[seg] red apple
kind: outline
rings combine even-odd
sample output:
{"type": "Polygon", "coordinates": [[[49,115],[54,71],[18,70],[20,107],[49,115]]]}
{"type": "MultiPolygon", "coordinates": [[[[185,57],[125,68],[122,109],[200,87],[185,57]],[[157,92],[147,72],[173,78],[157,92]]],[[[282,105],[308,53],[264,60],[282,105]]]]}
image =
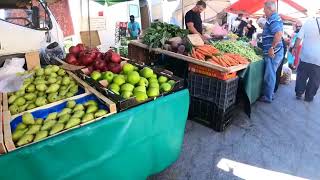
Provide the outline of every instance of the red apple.
{"type": "Polygon", "coordinates": [[[76,58],[80,52],[79,48],[76,46],[71,46],[69,49],[69,53],[73,54],[76,58]]]}
{"type": "Polygon", "coordinates": [[[108,64],[108,69],[112,72],[118,74],[121,72],[122,68],[121,68],[120,64],[115,63],[111,62],[108,64]]]}
{"type": "Polygon", "coordinates": [[[92,53],[88,52],[85,53],[80,55],[79,60],[83,65],[87,66],[91,64],[94,60],[92,56],[92,53]]]}
{"type": "Polygon", "coordinates": [[[119,64],[121,61],[121,56],[118,54],[114,52],[113,52],[111,56],[111,60],[112,62],[117,63],[119,64]]]}
{"type": "Polygon", "coordinates": [[[72,64],[76,63],[78,61],[77,58],[73,55],[74,54],[68,53],[65,60],[67,63],[72,64]]]}
{"type": "Polygon", "coordinates": [[[112,56],[113,51],[112,50],[108,50],[104,55],[104,60],[106,61],[110,61],[112,56]]]}
{"type": "Polygon", "coordinates": [[[101,71],[101,72],[109,70],[108,69],[107,64],[104,60],[100,59],[96,59],[94,62],[94,68],[101,71]]]}
{"type": "Polygon", "coordinates": [[[79,51],[81,52],[86,50],[85,45],[80,43],[75,46],[78,47],[79,51]]]}

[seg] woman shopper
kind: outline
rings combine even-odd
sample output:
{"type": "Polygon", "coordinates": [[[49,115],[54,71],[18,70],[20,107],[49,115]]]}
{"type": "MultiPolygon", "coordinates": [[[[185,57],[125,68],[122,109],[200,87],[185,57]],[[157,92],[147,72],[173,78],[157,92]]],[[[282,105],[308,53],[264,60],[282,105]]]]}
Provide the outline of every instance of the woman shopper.
{"type": "Polygon", "coordinates": [[[292,51],[298,36],[298,34],[302,26],[302,23],[299,21],[297,21],[293,26],[294,32],[291,38],[291,40],[289,48],[288,57],[288,61],[289,67],[293,70],[295,70],[299,62],[300,56],[301,46],[302,48],[301,43],[298,47],[298,51],[297,49],[296,54],[293,54],[293,51],[292,51]]]}

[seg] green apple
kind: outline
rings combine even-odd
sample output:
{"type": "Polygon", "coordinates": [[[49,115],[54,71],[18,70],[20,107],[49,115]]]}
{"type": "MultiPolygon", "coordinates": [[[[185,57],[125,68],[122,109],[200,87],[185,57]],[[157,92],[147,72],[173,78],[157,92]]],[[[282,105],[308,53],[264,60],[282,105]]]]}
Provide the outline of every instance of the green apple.
{"type": "Polygon", "coordinates": [[[136,66],[134,66],[134,71],[138,71],[140,69],[136,66]]]}
{"type": "Polygon", "coordinates": [[[139,92],[137,91],[142,92],[146,93],[146,87],[144,86],[139,86],[135,88],[134,88],[133,92],[139,92]]]}
{"type": "Polygon", "coordinates": [[[111,84],[107,87],[114,92],[119,92],[120,88],[118,84],[112,83],[114,84],[111,84]]]}
{"type": "Polygon", "coordinates": [[[132,92],[134,88],[135,87],[131,84],[127,83],[125,85],[124,83],[121,87],[121,91],[127,91],[132,92]]]}
{"type": "Polygon", "coordinates": [[[133,94],[131,91],[123,91],[121,94],[122,97],[126,99],[130,98],[133,94]]]}
{"type": "Polygon", "coordinates": [[[149,78],[149,84],[154,83],[158,83],[158,79],[154,78],[149,78]]]}
{"type": "Polygon", "coordinates": [[[160,92],[159,93],[159,88],[157,88],[151,87],[153,88],[149,88],[147,92],[147,95],[150,97],[155,97],[159,96],[160,92]]]}
{"type": "Polygon", "coordinates": [[[110,83],[111,83],[114,77],[114,75],[111,71],[107,71],[102,74],[102,79],[109,81],[107,82],[110,83]]]}
{"type": "Polygon", "coordinates": [[[160,87],[161,91],[165,92],[169,92],[171,90],[172,86],[168,83],[163,83],[163,85],[162,83],[160,87]]]}
{"type": "Polygon", "coordinates": [[[169,80],[168,83],[172,86],[174,86],[176,82],[173,80],[169,80]]]}
{"type": "Polygon", "coordinates": [[[123,75],[119,75],[113,78],[113,83],[118,84],[116,85],[120,86],[125,83],[125,77],[123,75]]]}
{"type": "Polygon", "coordinates": [[[141,78],[138,84],[139,86],[143,86],[148,87],[149,83],[149,82],[146,78],[142,77],[141,78]]]}
{"type": "Polygon", "coordinates": [[[128,63],[127,63],[125,64],[124,64],[122,68],[123,72],[123,74],[127,74],[132,71],[134,71],[134,66],[132,64],[128,63]]]}
{"type": "Polygon", "coordinates": [[[155,82],[153,82],[149,84],[149,88],[159,88],[159,83],[155,82]]]}
{"type": "Polygon", "coordinates": [[[93,71],[91,74],[91,78],[97,81],[98,80],[100,79],[102,75],[101,74],[101,73],[97,71],[93,71]]]}
{"type": "Polygon", "coordinates": [[[160,76],[158,79],[158,80],[160,84],[164,83],[168,81],[168,78],[164,76],[160,76]]]}
{"type": "Polygon", "coordinates": [[[151,74],[153,75],[149,78],[153,78],[157,79],[157,74],[151,74]]]}
{"type": "Polygon", "coordinates": [[[141,72],[141,75],[145,78],[150,78],[152,76],[153,72],[153,70],[152,69],[148,67],[144,67],[141,72]]]}
{"type": "Polygon", "coordinates": [[[140,76],[138,72],[136,71],[132,71],[128,73],[127,80],[130,84],[134,85],[138,83],[140,80],[140,76]]]}
{"type": "Polygon", "coordinates": [[[140,102],[144,101],[148,99],[148,95],[147,97],[146,93],[138,91],[139,92],[137,92],[134,94],[136,98],[137,101],[140,102]]]}

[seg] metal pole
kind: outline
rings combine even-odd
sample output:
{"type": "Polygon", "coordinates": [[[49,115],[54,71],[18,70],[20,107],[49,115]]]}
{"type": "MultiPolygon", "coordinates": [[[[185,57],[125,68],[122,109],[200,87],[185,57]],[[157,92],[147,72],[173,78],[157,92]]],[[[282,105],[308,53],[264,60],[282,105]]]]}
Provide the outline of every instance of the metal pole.
{"type": "Polygon", "coordinates": [[[279,0],[277,0],[277,13],[279,13],[279,0]]]}
{"type": "Polygon", "coordinates": [[[185,17],[184,8],[184,0],[181,0],[182,14],[182,29],[186,28],[185,27],[185,18],[184,15],[185,17]]]}
{"type": "Polygon", "coordinates": [[[89,4],[90,0],[86,1],[88,2],[88,21],[89,35],[89,47],[91,50],[92,47],[91,36],[91,32],[90,17],[90,5],[89,4]]]}

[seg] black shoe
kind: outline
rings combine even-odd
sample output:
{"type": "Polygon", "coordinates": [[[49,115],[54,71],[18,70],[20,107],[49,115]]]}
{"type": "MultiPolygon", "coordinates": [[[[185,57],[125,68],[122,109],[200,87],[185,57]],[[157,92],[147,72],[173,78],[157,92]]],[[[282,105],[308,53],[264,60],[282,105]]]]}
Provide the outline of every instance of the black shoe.
{"type": "Polygon", "coordinates": [[[309,98],[305,97],[304,101],[308,102],[312,102],[313,100],[313,98],[309,98]]]}
{"type": "Polygon", "coordinates": [[[298,100],[302,100],[302,94],[296,94],[296,99],[298,100]]]}

